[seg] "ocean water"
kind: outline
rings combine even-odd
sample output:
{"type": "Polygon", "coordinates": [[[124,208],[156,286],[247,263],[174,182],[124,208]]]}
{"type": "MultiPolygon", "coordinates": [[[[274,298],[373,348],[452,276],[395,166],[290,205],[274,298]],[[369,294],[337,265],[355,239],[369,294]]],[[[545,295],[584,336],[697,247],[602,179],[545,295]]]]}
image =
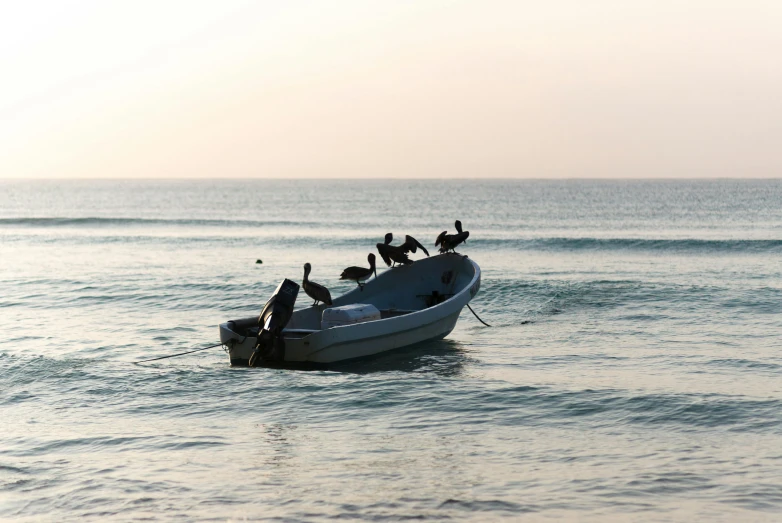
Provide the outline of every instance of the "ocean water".
{"type": "Polygon", "coordinates": [[[782,507],[782,181],[255,181],[0,181],[0,519],[24,521],[108,520],[215,521],[431,520],[528,521],[555,519],[590,521],[780,521],[782,507]],[[221,348],[140,365],[133,361],[219,343],[217,323],[256,314],[282,277],[300,279],[304,262],[313,263],[312,278],[338,295],[352,287],[337,279],[343,267],[360,264],[386,232],[410,234],[432,249],[435,237],[459,218],[471,235],[462,251],[482,266],[484,283],[472,306],[491,327],[484,327],[465,309],[454,332],[444,340],[316,371],[232,368],[221,348]]]}

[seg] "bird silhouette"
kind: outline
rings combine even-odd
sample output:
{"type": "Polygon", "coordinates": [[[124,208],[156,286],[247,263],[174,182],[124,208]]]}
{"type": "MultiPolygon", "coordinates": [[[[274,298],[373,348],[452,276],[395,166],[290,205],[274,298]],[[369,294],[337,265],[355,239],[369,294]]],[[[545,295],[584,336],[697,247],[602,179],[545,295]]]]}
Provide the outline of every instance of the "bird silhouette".
{"type": "Polygon", "coordinates": [[[313,305],[317,305],[319,301],[331,307],[332,301],[329,290],[325,287],[308,279],[311,271],[311,263],[304,263],[304,274],[302,286],[306,294],[315,300],[313,305]]]}
{"type": "Polygon", "coordinates": [[[374,273],[377,278],[375,259],[376,259],[375,254],[371,253],[367,257],[370,267],[368,268],[353,266],[344,269],[340,278],[342,280],[349,280],[354,281],[358,284],[359,288],[363,291],[364,282],[374,273]]]}
{"type": "Polygon", "coordinates": [[[414,238],[408,235],[405,236],[405,242],[398,246],[389,245],[393,239],[392,233],[385,234],[385,243],[378,243],[376,246],[379,253],[388,267],[397,264],[409,264],[414,262],[408,258],[407,252],[416,253],[419,247],[429,257],[428,250],[414,238]]]}
{"type": "Polygon", "coordinates": [[[437,237],[435,246],[440,246],[439,253],[444,253],[452,250],[455,254],[455,247],[461,243],[466,241],[469,236],[469,231],[462,231],[462,224],[459,220],[455,220],[455,227],[457,231],[457,234],[447,234],[447,231],[444,231],[437,237]]]}

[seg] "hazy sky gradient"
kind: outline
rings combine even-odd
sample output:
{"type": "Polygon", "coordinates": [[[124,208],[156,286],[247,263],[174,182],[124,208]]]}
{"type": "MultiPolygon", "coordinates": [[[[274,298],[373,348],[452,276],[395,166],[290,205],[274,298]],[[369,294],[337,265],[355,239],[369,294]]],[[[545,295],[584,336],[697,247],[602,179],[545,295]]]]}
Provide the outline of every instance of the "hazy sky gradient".
{"type": "Polygon", "coordinates": [[[679,1],[417,1],[259,2],[222,0],[169,2],[157,1],[7,2],[0,10],[0,177],[42,178],[307,177],[589,177],[782,177],[782,1],[679,1]]]}

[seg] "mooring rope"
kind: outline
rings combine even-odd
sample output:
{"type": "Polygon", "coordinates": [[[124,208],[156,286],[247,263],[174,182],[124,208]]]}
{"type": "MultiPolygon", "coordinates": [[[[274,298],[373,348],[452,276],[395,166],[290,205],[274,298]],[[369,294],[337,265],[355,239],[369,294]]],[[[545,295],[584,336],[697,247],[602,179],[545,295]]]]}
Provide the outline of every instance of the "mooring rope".
{"type": "Polygon", "coordinates": [[[171,355],[164,356],[142,360],[133,363],[136,364],[146,362],[153,361],[175,357],[188,354],[205,350],[221,346],[223,345],[223,343],[219,343],[214,345],[184,352],[171,355]]]}
{"type": "Polygon", "coordinates": [[[477,319],[483,324],[488,327],[492,327],[491,326],[480,318],[470,306],[469,303],[465,305],[468,307],[468,308],[477,319]]]}

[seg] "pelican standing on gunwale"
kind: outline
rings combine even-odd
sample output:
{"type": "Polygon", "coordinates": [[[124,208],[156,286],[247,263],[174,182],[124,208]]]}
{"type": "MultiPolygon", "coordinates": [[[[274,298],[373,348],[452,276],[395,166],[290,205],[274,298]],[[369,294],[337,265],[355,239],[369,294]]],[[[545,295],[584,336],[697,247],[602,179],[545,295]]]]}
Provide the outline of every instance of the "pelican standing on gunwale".
{"type": "Polygon", "coordinates": [[[457,234],[447,234],[447,231],[444,231],[437,237],[435,245],[436,246],[440,245],[439,253],[444,253],[450,250],[455,253],[455,247],[461,243],[466,241],[469,236],[469,231],[462,231],[462,224],[460,220],[455,220],[455,227],[457,231],[457,234]]]}
{"type": "Polygon", "coordinates": [[[405,236],[405,242],[398,246],[389,245],[393,239],[392,233],[385,234],[385,242],[376,245],[378,251],[387,266],[392,266],[392,263],[407,264],[413,263],[406,254],[409,252],[416,253],[419,247],[429,257],[428,250],[414,238],[408,235],[405,236]]]}
{"type": "Polygon", "coordinates": [[[316,305],[321,302],[329,306],[333,305],[329,290],[325,287],[317,283],[310,281],[308,278],[311,271],[311,263],[304,263],[304,274],[302,286],[306,294],[316,301],[312,305],[316,305]]]}
{"type": "Polygon", "coordinates": [[[370,265],[369,269],[361,267],[352,266],[345,269],[342,273],[340,279],[343,280],[348,280],[355,281],[359,287],[363,292],[363,286],[365,281],[368,280],[374,272],[376,278],[377,277],[375,260],[376,258],[374,254],[370,253],[367,258],[370,265]]]}

